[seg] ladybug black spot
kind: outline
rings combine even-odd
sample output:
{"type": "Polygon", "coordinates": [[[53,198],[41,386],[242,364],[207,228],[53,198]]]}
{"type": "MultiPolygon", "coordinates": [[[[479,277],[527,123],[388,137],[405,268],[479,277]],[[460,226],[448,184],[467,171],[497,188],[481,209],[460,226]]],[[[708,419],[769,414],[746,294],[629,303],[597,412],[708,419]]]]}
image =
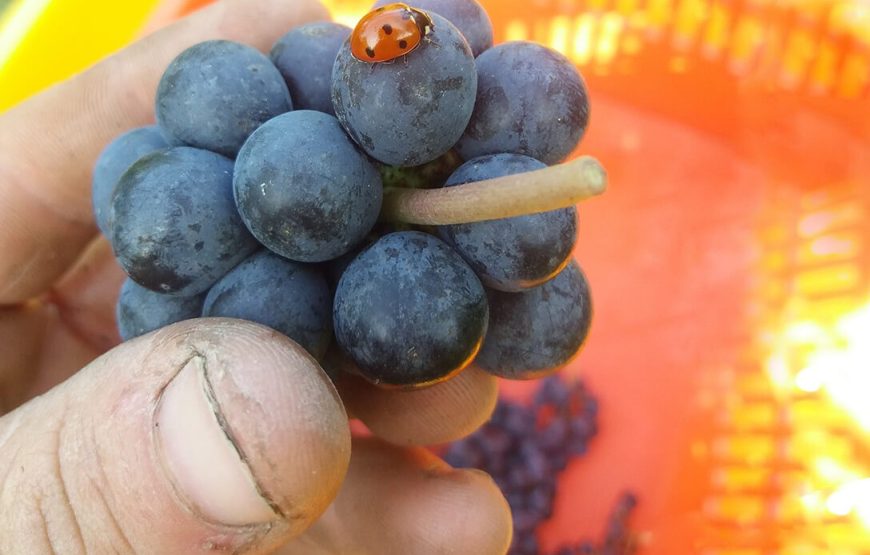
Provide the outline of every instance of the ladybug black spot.
{"type": "Polygon", "coordinates": [[[392,25],[386,24],[382,27],[384,33],[387,35],[391,35],[393,31],[392,25]]]}
{"type": "Polygon", "coordinates": [[[400,40],[398,44],[401,49],[406,49],[408,45],[407,41],[403,39],[404,40],[400,40]]]}
{"type": "Polygon", "coordinates": [[[366,53],[370,58],[374,58],[375,56],[375,52],[371,47],[367,47],[366,49],[366,53]]]}

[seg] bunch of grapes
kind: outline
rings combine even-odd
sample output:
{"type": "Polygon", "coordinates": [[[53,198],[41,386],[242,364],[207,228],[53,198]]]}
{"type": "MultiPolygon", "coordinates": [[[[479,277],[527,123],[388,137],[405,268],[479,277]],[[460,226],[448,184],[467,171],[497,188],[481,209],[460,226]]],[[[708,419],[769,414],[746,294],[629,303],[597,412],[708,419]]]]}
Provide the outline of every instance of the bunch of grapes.
{"type": "MultiPolygon", "coordinates": [[[[537,555],[541,552],[537,536],[538,527],[552,516],[557,488],[558,476],[572,460],[586,453],[591,440],[597,432],[598,402],[581,381],[567,381],[556,375],[542,381],[531,404],[526,405],[506,400],[500,400],[490,421],[472,435],[449,445],[444,458],[451,466],[478,468],[490,474],[505,495],[512,510],[514,525],[514,535],[510,555],[537,555]]],[[[628,517],[636,502],[634,495],[627,492],[619,499],[600,542],[585,540],[561,547],[552,555],[630,555],[636,551],[636,542],[627,524],[628,517]]]]}
{"type": "Polygon", "coordinates": [[[127,276],[116,310],[121,337],[128,339],[177,321],[201,316],[242,318],[267,325],[295,340],[330,371],[339,366],[387,387],[420,387],[448,379],[472,363],[507,379],[549,375],[579,352],[589,330],[592,303],[586,277],[571,256],[577,237],[576,202],[604,191],[605,173],[596,160],[586,157],[560,165],[583,137],[589,118],[588,94],[578,70],[561,54],[531,42],[514,42],[493,46],[489,17],[474,0],[419,0],[415,5],[379,4],[353,30],[328,21],[293,28],[275,44],[269,56],[235,41],[211,41],[193,45],[175,58],[163,74],[156,94],[156,125],[127,132],[105,148],[94,171],[93,200],[97,221],[127,276]]]}

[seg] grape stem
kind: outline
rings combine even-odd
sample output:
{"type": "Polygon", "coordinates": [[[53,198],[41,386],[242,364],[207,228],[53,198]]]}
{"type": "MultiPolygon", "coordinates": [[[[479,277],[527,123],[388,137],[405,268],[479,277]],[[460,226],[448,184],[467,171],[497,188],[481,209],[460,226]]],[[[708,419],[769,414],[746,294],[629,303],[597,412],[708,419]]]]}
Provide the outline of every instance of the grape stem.
{"type": "Polygon", "coordinates": [[[607,180],[606,171],[595,158],[584,156],[566,163],[530,172],[437,189],[385,188],[381,219],[385,221],[424,225],[447,225],[505,218],[548,211],[571,206],[605,192],[607,180]]]}

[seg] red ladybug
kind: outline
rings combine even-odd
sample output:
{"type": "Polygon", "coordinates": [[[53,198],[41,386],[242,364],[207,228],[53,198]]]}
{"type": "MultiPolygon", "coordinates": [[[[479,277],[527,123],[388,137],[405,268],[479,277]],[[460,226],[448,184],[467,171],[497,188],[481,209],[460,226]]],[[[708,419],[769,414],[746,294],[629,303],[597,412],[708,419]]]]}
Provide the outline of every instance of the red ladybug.
{"type": "Polygon", "coordinates": [[[390,61],[407,54],[417,48],[423,39],[433,28],[432,18],[423,11],[411,7],[403,3],[391,3],[371,11],[359,21],[350,38],[351,52],[354,57],[361,61],[373,63],[390,61]]]}

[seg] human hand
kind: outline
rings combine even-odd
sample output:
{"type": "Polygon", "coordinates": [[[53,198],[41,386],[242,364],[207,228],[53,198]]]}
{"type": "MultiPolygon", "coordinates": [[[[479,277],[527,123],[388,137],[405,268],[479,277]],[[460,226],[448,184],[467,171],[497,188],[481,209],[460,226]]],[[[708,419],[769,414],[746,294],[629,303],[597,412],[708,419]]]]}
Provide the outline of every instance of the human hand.
{"type": "Polygon", "coordinates": [[[203,319],[178,324],[108,350],[117,343],[112,312],[122,277],[104,240],[96,240],[89,194],[91,168],[101,148],[121,132],[153,121],[153,95],[162,70],[175,55],[193,43],[214,38],[237,40],[265,50],[290,27],[327,16],[316,1],[227,0],[182,20],[0,116],[0,415],[0,471],[0,553],[189,553],[210,552],[253,553],[455,553],[482,555],[504,553],[510,540],[510,515],[503,497],[489,478],[476,472],[454,470],[418,445],[447,441],[466,434],[488,417],[496,398],[495,380],[474,368],[443,384],[415,392],[383,391],[350,377],[340,381],[341,400],[325,375],[297,345],[272,330],[236,320],[203,319]],[[345,407],[380,436],[393,442],[350,436],[345,407]]]}

